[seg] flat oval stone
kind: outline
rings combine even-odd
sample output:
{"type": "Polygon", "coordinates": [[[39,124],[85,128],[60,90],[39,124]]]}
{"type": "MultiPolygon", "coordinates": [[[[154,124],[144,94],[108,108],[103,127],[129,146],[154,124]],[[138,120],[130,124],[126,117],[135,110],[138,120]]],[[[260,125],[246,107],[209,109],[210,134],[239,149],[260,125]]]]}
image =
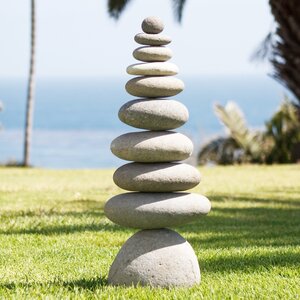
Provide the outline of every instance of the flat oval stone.
{"type": "Polygon", "coordinates": [[[174,231],[167,229],[155,229],[153,230],[143,230],[136,233],[126,241],[117,255],[109,271],[108,278],[108,283],[112,285],[130,286],[137,285],[167,288],[176,287],[189,287],[200,283],[200,271],[197,258],[191,246],[181,235],[174,231]]]}
{"type": "Polygon", "coordinates": [[[143,46],[145,47],[140,47],[134,50],[133,53],[133,57],[138,60],[146,62],[163,62],[168,60],[172,57],[172,53],[173,54],[171,49],[163,46],[143,46]]]}
{"type": "Polygon", "coordinates": [[[116,185],[123,189],[131,191],[152,192],[163,192],[182,191],[190,189],[194,187],[200,183],[200,174],[197,169],[187,164],[181,163],[157,163],[153,164],[145,163],[129,163],[118,168],[113,175],[113,179],[116,185]]]}
{"type": "Polygon", "coordinates": [[[127,227],[145,229],[150,229],[170,227],[182,225],[195,221],[200,217],[209,213],[211,206],[210,201],[204,196],[192,193],[136,193],[128,193],[120,194],[111,198],[105,205],[104,210],[106,217],[116,224],[127,227]]]}
{"type": "Polygon", "coordinates": [[[144,45],[157,46],[161,46],[169,44],[172,40],[170,36],[159,34],[155,34],[137,33],[139,34],[135,35],[134,40],[138,43],[144,45]]]}
{"type": "Polygon", "coordinates": [[[152,130],[168,130],[177,128],[181,126],[188,120],[189,116],[188,110],[183,104],[179,102],[174,100],[158,99],[136,99],[138,100],[133,100],[126,103],[120,108],[118,116],[121,121],[128,125],[138,128],[152,130]]]}
{"type": "Polygon", "coordinates": [[[193,142],[187,137],[180,133],[169,131],[144,131],[140,132],[133,132],[121,135],[112,141],[111,146],[111,150],[113,154],[122,159],[137,162],[163,162],[178,161],[186,159],[192,154],[193,148],[193,142]]]}
{"type": "Polygon", "coordinates": [[[142,29],[145,33],[156,34],[157,34],[163,31],[164,27],[163,21],[160,18],[151,16],[144,19],[142,23],[142,29]]]}
{"type": "Polygon", "coordinates": [[[180,79],[170,76],[154,76],[152,77],[144,76],[142,77],[137,77],[130,80],[126,83],[125,88],[128,93],[134,96],[141,97],[167,97],[176,95],[180,93],[184,88],[184,83],[180,79]]]}
{"type": "Polygon", "coordinates": [[[165,75],[163,76],[170,75],[174,75],[178,74],[178,68],[175,64],[167,62],[154,62],[150,63],[144,63],[134,64],[127,67],[127,73],[131,75],[145,75],[152,76],[154,75],[159,76],[165,75]]]}

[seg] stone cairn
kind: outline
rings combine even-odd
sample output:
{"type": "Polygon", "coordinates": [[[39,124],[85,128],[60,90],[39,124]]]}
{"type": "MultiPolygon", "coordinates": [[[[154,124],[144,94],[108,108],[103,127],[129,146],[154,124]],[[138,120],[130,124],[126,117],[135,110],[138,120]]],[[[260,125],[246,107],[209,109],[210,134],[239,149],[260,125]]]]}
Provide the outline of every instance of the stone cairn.
{"type": "Polygon", "coordinates": [[[142,98],[129,101],[119,109],[119,119],[126,124],[147,131],[132,132],[117,137],[111,144],[111,151],[119,158],[134,162],[123,165],[115,171],[113,178],[116,185],[131,192],[118,195],[110,199],[106,204],[104,210],[107,217],[114,223],[128,227],[142,229],[127,240],[119,252],[110,269],[108,277],[109,284],[116,285],[148,285],[156,287],[173,287],[177,286],[186,287],[200,283],[200,271],[196,255],[188,242],[180,234],[166,227],[182,225],[195,220],[209,212],[211,207],[210,202],[206,197],[197,194],[177,191],[185,191],[198,185],[200,181],[200,175],[197,169],[187,164],[177,162],[187,159],[193,151],[193,145],[190,139],[184,135],[170,130],[180,127],[188,120],[188,109],[182,104],[174,100],[164,99],[180,93],[185,86],[182,81],[172,76],[178,73],[177,66],[167,61],[172,57],[172,51],[163,45],[171,43],[171,38],[159,33],[163,31],[164,26],[161,20],[155,17],[148,17],[141,23],[144,33],[140,33],[135,36],[135,41],[140,44],[145,45],[134,50],[133,55],[137,60],[145,62],[131,65],[127,68],[127,74],[139,76],[128,81],[125,88],[129,94],[142,98]]]}

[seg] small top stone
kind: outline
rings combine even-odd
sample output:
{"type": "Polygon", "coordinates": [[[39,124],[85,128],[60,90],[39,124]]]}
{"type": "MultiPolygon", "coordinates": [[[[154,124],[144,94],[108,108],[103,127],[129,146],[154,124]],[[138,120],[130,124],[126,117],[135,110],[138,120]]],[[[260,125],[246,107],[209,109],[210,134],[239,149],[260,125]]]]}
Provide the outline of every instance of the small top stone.
{"type": "Polygon", "coordinates": [[[142,25],[142,29],[145,33],[152,34],[157,34],[163,31],[164,27],[164,25],[161,19],[157,17],[147,17],[147,18],[143,20],[142,25]]]}

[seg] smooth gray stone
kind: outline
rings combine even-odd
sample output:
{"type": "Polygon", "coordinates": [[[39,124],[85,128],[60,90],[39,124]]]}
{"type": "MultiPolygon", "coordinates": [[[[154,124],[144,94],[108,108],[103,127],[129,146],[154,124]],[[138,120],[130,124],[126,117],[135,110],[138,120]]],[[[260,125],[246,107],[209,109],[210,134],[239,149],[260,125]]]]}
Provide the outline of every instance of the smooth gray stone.
{"type": "Polygon", "coordinates": [[[141,97],[168,97],[176,95],[180,93],[184,88],[184,83],[180,79],[170,76],[143,76],[141,77],[137,77],[132,79],[127,82],[125,88],[128,93],[134,96],[141,97]]]}
{"type": "Polygon", "coordinates": [[[143,45],[156,46],[161,46],[169,44],[172,40],[170,36],[159,34],[155,34],[137,33],[139,34],[135,35],[134,40],[138,43],[143,45]]]}
{"type": "Polygon", "coordinates": [[[211,208],[210,201],[204,196],[192,193],[128,193],[120,194],[111,198],[105,205],[104,210],[106,217],[110,219],[113,222],[122,226],[143,229],[149,229],[162,228],[183,225],[197,220],[202,216],[208,214],[211,208]]]}
{"type": "Polygon", "coordinates": [[[186,159],[191,156],[193,149],[193,142],[187,137],[180,133],[169,131],[143,131],[139,132],[133,132],[121,135],[112,141],[111,146],[111,150],[113,154],[122,159],[131,161],[151,163],[152,162],[163,162],[178,161],[186,159]]]}
{"type": "Polygon", "coordinates": [[[171,59],[173,54],[171,49],[163,46],[144,46],[138,48],[133,51],[133,57],[138,60],[146,62],[164,62],[170,59],[171,59]]]}
{"type": "Polygon", "coordinates": [[[137,285],[159,287],[189,287],[200,283],[200,271],[197,258],[190,244],[180,235],[174,231],[167,229],[157,229],[155,230],[147,230],[139,231],[126,241],[117,255],[110,269],[108,277],[108,283],[112,285],[123,285],[128,286],[137,285]]]}
{"type": "Polygon", "coordinates": [[[177,128],[183,125],[189,119],[189,114],[187,108],[183,104],[179,102],[174,100],[158,99],[136,99],[138,100],[133,100],[126,103],[120,108],[118,116],[121,121],[128,125],[138,128],[152,130],[168,130],[177,128]]]}
{"type": "Polygon", "coordinates": [[[142,23],[142,30],[146,33],[153,34],[157,34],[163,31],[164,27],[163,21],[160,18],[152,16],[144,19],[142,23]]]}
{"type": "Polygon", "coordinates": [[[131,65],[127,67],[127,73],[131,75],[137,75],[156,76],[167,76],[174,75],[178,74],[178,68],[175,64],[167,62],[153,62],[149,63],[140,63],[131,65]]]}
{"type": "Polygon", "coordinates": [[[153,164],[145,163],[130,163],[122,166],[116,170],[113,176],[113,179],[116,185],[123,189],[131,191],[152,192],[165,192],[182,191],[190,189],[194,187],[200,183],[200,174],[197,169],[187,164],[181,163],[157,163],[153,164]]]}

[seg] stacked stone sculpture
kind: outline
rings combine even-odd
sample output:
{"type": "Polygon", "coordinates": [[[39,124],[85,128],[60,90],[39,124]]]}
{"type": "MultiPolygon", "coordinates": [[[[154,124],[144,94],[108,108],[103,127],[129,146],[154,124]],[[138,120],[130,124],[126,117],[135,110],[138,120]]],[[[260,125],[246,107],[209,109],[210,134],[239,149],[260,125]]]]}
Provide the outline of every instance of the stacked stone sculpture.
{"type": "Polygon", "coordinates": [[[200,183],[200,175],[197,169],[187,164],[178,162],[188,158],[193,150],[193,145],[190,139],[183,134],[172,131],[185,123],[188,119],[188,111],[184,105],[174,100],[165,99],[181,92],[185,86],[182,81],[174,77],[178,72],[177,66],[167,61],[173,56],[171,50],[164,46],[172,41],[169,37],[160,33],[164,27],[162,21],[155,17],[150,17],[143,20],[142,27],[144,33],[140,33],[135,36],[135,41],[143,46],[134,50],[133,55],[136,59],[144,62],[128,66],[127,74],[139,76],[128,81],[125,88],[130,95],[143,98],[130,101],[123,105],[119,111],[119,119],[126,124],[146,131],[131,132],[117,137],[111,144],[111,151],[119,158],[133,162],[124,165],[117,169],[113,177],[115,184],[120,187],[131,192],[118,195],[110,199],[106,204],[104,210],[107,217],[114,223],[128,227],[142,229],[131,237],[123,246],[111,266],[108,277],[108,282],[113,285],[148,285],[156,287],[191,286],[200,282],[200,271],[196,255],[188,242],[176,232],[166,228],[185,224],[195,220],[209,212],[211,207],[209,200],[204,196],[193,193],[181,192],[192,188],[200,183]]]}

